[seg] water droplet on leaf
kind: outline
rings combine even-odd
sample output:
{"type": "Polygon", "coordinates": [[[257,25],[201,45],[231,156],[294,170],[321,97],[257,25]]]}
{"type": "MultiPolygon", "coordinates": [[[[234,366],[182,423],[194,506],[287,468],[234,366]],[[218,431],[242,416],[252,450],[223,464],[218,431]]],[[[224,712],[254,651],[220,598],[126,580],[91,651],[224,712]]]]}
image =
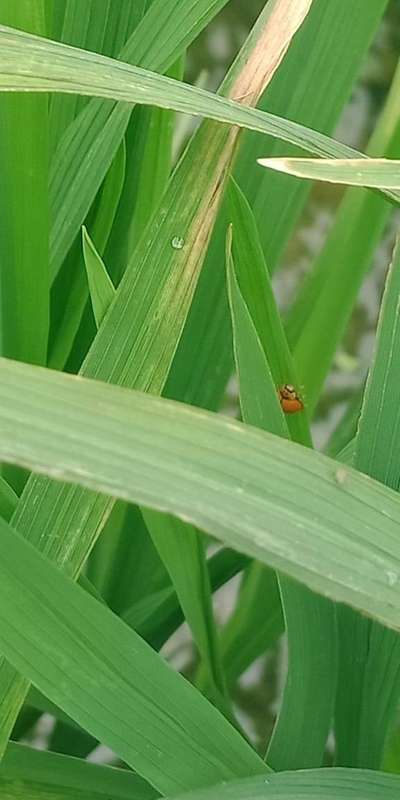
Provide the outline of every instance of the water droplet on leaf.
{"type": "Polygon", "coordinates": [[[389,585],[389,586],[393,586],[397,583],[398,579],[398,575],[394,572],[390,571],[387,571],[386,573],[389,585]]]}
{"type": "Polygon", "coordinates": [[[172,239],[171,243],[173,248],[179,250],[183,248],[184,244],[184,240],[182,237],[176,236],[172,239]]]}

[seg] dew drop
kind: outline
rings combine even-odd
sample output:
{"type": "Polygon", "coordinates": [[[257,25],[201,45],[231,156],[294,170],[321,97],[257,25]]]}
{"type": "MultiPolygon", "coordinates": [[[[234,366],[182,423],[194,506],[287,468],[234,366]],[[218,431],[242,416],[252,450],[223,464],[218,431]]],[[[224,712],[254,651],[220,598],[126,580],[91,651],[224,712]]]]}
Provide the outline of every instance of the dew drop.
{"type": "Polygon", "coordinates": [[[397,573],[391,571],[387,571],[386,574],[388,580],[389,586],[393,586],[397,583],[398,579],[398,577],[397,573]]]}
{"type": "Polygon", "coordinates": [[[335,474],[335,478],[336,482],[340,485],[343,485],[346,481],[348,474],[346,470],[341,467],[340,467],[336,470],[335,474]]]}
{"type": "Polygon", "coordinates": [[[172,247],[177,250],[181,250],[183,248],[184,244],[184,240],[182,237],[176,236],[172,239],[171,243],[172,247]]]}

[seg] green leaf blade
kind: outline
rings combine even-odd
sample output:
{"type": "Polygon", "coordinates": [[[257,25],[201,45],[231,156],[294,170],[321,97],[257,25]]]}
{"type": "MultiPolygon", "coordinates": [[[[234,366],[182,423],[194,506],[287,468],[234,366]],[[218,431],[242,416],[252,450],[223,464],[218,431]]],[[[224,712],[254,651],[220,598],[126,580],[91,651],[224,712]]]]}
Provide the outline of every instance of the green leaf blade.
{"type": "Polygon", "coordinates": [[[88,233],[85,227],[82,230],[82,240],[84,259],[87,274],[92,305],[97,327],[99,327],[111,304],[115,296],[115,288],[108,274],[107,270],[88,233]]]}
{"type": "Polygon", "coordinates": [[[7,609],[13,597],[11,620],[7,612],[3,614],[0,634],[2,650],[37,687],[86,729],[112,748],[127,762],[163,793],[174,792],[230,776],[265,771],[262,761],[244,740],[204,698],[180,676],[172,671],[157,654],[115,616],[49,563],[27,542],[2,521],[0,536],[2,555],[2,609],[7,609]],[[38,646],[36,632],[45,631],[38,646]]]}
{"type": "MultiPolygon", "coordinates": [[[[170,401],[94,381],[2,360],[0,364],[0,458],[20,463],[60,480],[79,481],[87,487],[182,517],[237,549],[278,568],[317,591],[358,608],[397,629],[399,598],[389,573],[400,574],[400,555],[397,532],[400,501],[397,494],[368,477],[321,454],[242,424],[170,401]],[[376,548],[376,527],[381,531],[380,548],[376,548]],[[293,520],[290,506],[294,501],[296,512],[293,520]],[[209,468],[214,477],[209,483],[209,468]],[[198,501],[192,504],[194,491],[198,501]],[[94,418],[93,406],[99,411],[94,418]],[[293,539],[293,523],[297,534],[293,539]]],[[[75,487],[78,503],[85,491],[75,487]]]]}

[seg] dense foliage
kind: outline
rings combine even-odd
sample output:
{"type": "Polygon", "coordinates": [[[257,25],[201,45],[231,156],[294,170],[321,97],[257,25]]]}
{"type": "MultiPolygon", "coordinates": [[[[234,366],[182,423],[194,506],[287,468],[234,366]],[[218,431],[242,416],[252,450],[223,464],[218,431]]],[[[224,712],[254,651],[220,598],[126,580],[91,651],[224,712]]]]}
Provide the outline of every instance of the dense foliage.
{"type": "Polygon", "coordinates": [[[382,0],[279,0],[246,4],[223,0],[0,0],[0,309],[0,757],[0,796],[6,800],[149,800],[160,795],[204,800],[235,799],[396,800],[400,795],[400,496],[400,250],[395,244],[400,188],[400,71],[395,61],[399,20],[397,4],[382,0]],[[385,78],[371,90],[370,137],[342,143],[336,129],[354,89],[373,61],[385,78]],[[372,275],[385,284],[368,367],[350,349],[365,282],[372,275]],[[310,248],[306,276],[299,268],[299,236],[329,197],[330,226],[320,246],[310,248]],[[351,373],[344,396],[335,397],[335,382],[351,373]],[[320,437],[321,419],[329,407],[329,432],[320,437]],[[213,84],[220,71],[225,71],[219,90],[213,84]],[[228,70],[230,48],[238,51],[228,70]]]}

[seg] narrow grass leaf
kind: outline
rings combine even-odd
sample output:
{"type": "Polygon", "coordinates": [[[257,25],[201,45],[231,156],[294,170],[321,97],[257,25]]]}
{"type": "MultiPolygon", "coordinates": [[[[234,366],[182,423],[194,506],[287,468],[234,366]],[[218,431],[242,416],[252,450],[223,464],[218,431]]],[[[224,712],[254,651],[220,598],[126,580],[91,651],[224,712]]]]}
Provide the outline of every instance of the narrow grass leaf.
{"type": "Polygon", "coordinates": [[[153,541],[169,573],[187,621],[191,630],[207,676],[206,693],[218,708],[230,718],[232,715],[227,694],[219,644],[213,613],[211,588],[205,555],[205,546],[200,532],[176,518],[144,509],[143,515],[153,541]]]}
{"type": "Polygon", "coordinates": [[[41,752],[12,742],[0,767],[0,787],[3,800],[67,800],[139,800],[151,800],[157,796],[156,791],[135,774],[125,770],[91,764],[86,761],[57,754],[53,752],[41,752]]]}
{"type": "MultiPolygon", "coordinates": [[[[298,124],[252,108],[245,108],[234,101],[122,62],[22,33],[0,25],[0,40],[2,47],[0,62],[0,91],[57,91],[83,94],[120,101],[152,105],[200,116],[261,132],[291,143],[316,155],[337,158],[362,158],[362,154],[324,135],[298,124]]],[[[400,190],[383,190],[386,195],[396,202],[400,201],[400,190]]]]}
{"type": "MultiPolygon", "coordinates": [[[[0,241],[1,281],[1,321],[0,344],[2,354],[33,363],[46,364],[49,317],[49,236],[48,191],[48,98],[23,93],[16,95],[1,95],[0,100],[0,166],[1,180],[0,205],[1,234],[0,241]]],[[[25,0],[17,3],[13,0],[0,0],[0,22],[16,26],[37,33],[45,33],[44,5],[42,0],[25,0]]]]}
{"type": "MultiPolygon", "coordinates": [[[[91,12],[94,0],[88,0],[78,7],[79,0],[66,0],[60,41],[67,44],[83,48],[88,47],[88,36],[91,12]]],[[[83,99],[78,96],[65,97],[61,93],[51,97],[49,122],[50,130],[51,149],[54,150],[61,136],[76,115],[79,105],[83,99]]],[[[104,17],[104,1],[103,6],[94,24],[95,34],[92,39],[94,51],[101,52],[102,35],[101,23],[104,17]]]]}
{"type": "MultiPolygon", "coordinates": [[[[381,767],[385,742],[395,717],[400,693],[400,640],[398,634],[349,611],[339,614],[339,627],[342,643],[342,668],[339,686],[336,718],[338,763],[375,768],[381,767]]],[[[398,450],[400,445],[399,386],[400,321],[399,308],[400,282],[400,250],[397,244],[387,279],[378,325],[375,349],[366,387],[355,443],[354,464],[357,468],[395,490],[399,491],[400,477],[398,450]]],[[[400,574],[394,570],[389,577],[394,586],[398,585],[400,574]]]]}
{"type": "MultiPolygon", "coordinates": [[[[311,438],[306,415],[303,411],[297,414],[284,416],[277,399],[280,387],[286,384],[293,384],[301,397],[301,389],[292,357],[289,349],[280,315],[276,305],[270,278],[261,245],[257,226],[251,209],[244,195],[236,183],[232,180],[229,185],[228,200],[229,217],[233,225],[233,239],[232,246],[234,267],[242,296],[247,306],[267,361],[274,389],[273,393],[260,392],[260,404],[270,409],[268,413],[279,413],[284,422],[284,426],[258,425],[279,435],[288,435],[288,429],[292,438],[306,445],[311,445],[311,438]]],[[[263,370],[259,362],[259,369],[253,372],[255,383],[262,380],[263,370]]],[[[245,402],[250,402],[251,392],[245,392],[249,399],[245,402]]],[[[253,335],[254,348],[250,345],[250,349],[257,350],[253,335]]],[[[248,351],[247,358],[251,357],[248,351]]],[[[246,357],[243,362],[246,366],[246,357]]]]}
{"type": "Polygon", "coordinates": [[[115,296],[115,289],[106,268],[89,235],[85,227],[82,228],[82,240],[83,252],[93,310],[94,315],[97,327],[99,327],[105,315],[115,296]]]}
{"type": "Polygon", "coordinates": [[[175,672],[136,634],[49,562],[3,521],[0,528],[2,614],[0,614],[0,648],[38,688],[90,733],[113,749],[128,764],[164,794],[211,783],[218,779],[263,772],[266,766],[240,735],[225,720],[188,682],[175,672]],[[42,631],[39,644],[36,631],[42,631]]]}
{"type": "Polygon", "coordinates": [[[400,440],[400,418],[399,414],[400,394],[398,358],[400,350],[400,311],[399,307],[400,283],[400,247],[397,243],[387,277],[377,330],[375,349],[365,391],[356,440],[355,462],[359,469],[397,491],[399,490],[400,474],[397,456],[397,444],[400,440]]]}
{"type": "MultiPolygon", "coordinates": [[[[286,329],[293,351],[298,371],[305,386],[310,412],[314,409],[337,348],[345,330],[363,279],[371,264],[374,252],[391,214],[392,208],[378,194],[354,188],[346,192],[326,241],[310,272],[300,289],[288,317],[286,329]],[[330,336],[321,336],[320,332],[325,326],[330,336]]],[[[368,145],[368,151],[371,155],[384,152],[392,157],[400,153],[400,66],[398,66],[384,107],[368,145]]]]}
{"type": "MultiPolygon", "coordinates": [[[[297,122],[319,131],[330,134],[334,129],[347,102],[370,45],[380,25],[388,0],[378,0],[367,4],[362,0],[315,0],[304,24],[295,39],[280,69],[264,95],[259,108],[297,122]],[[351,47],[347,46],[351,35],[351,47]]],[[[263,249],[270,272],[277,269],[282,254],[306,201],[310,187],[306,181],[294,180],[280,173],[266,172],[258,167],[256,159],[262,157],[302,155],[298,148],[254,133],[246,133],[235,176],[251,205],[258,225],[263,249]]]]}
{"type": "Polygon", "coordinates": [[[227,268],[228,294],[232,311],[234,345],[235,357],[239,380],[241,409],[244,420],[264,430],[269,430],[277,435],[288,437],[288,431],[285,418],[277,396],[277,389],[263,348],[257,333],[256,328],[239,288],[235,273],[231,251],[230,237],[228,237],[227,246],[227,268]]]}
{"type": "Polygon", "coordinates": [[[228,686],[233,688],[237,681],[251,664],[275,644],[280,635],[284,632],[284,621],[279,590],[275,573],[259,562],[253,562],[244,573],[241,584],[235,609],[221,632],[221,646],[225,673],[228,686]]]}
{"type": "Polygon", "coordinates": [[[97,542],[86,567],[85,571],[98,588],[111,609],[120,616],[126,609],[140,601],[145,601],[148,595],[166,589],[174,591],[169,576],[155,548],[139,508],[120,502],[115,505],[100,538],[97,542]]]}
{"type": "MultiPolygon", "coordinates": [[[[279,582],[288,637],[289,655],[289,669],[280,713],[267,754],[268,763],[276,770],[296,769],[321,765],[333,711],[336,683],[336,642],[334,608],[328,601],[315,595],[307,589],[281,576],[279,582]]],[[[228,292],[232,313],[236,361],[239,377],[240,397],[243,419],[247,422],[286,438],[289,434],[277,393],[283,363],[288,375],[294,375],[294,369],[267,272],[252,213],[240,191],[233,186],[237,208],[234,231],[239,242],[237,249],[238,261],[233,261],[228,251],[228,292]],[[246,296],[254,309],[254,330],[235,276],[236,262],[246,290],[246,296]],[[261,346],[256,331],[256,326],[263,337],[265,352],[261,346]],[[280,417],[275,421],[270,412],[271,406],[280,417]],[[256,397],[264,416],[253,406],[256,397]],[[264,309],[259,303],[264,291],[264,309]],[[261,352],[264,358],[255,359],[255,354],[261,352]]],[[[309,434],[306,423],[304,427],[304,445],[309,443],[309,434]]],[[[303,434],[299,428],[296,435],[303,434]]]]}
{"type": "Polygon", "coordinates": [[[59,40],[61,37],[66,5],[69,0],[45,0],[46,29],[48,38],[59,40]]]}
{"type": "MultiPolygon", "coordinates": [[[[135,179],[136,201],[134,205],[128,205],[131,217],[127,240],[127,255],[125,263],[129,261],[130,256],[144,231],[155,209],[159,204],[171,173],[172,161],[172,143],[175,117],[173,113],[157,108],[146,109],[139,109],[138,121],[140,130],[139,136],[143,140],[135,143],[138,148],[139,157],[132,151],[132,159],[135,163],[131,165],[135,179]]],[[[178,80],[182,79],[184,68],[183,56],[166,74],[178,80]]]]}
{"type": "Polygon", "coordinates": [[[347,408],[339,422],[333,431],[324,450],[328,455],[334,458],[338,457],[338,455],[348,444],[355,437],[360,413],[364,390],[364,381],[350,399],[347,408]]]}
{"type": "MultiPolygon", "coordinates": [[[[50,240],[51,272],[53,278],[57,275],[65,257],[81,227],[126,131],[131,116],[132,108],[122,104],[115,107],[109,102],[91,100],[75,122],[68,129],[62,139],[52,164],[50,190],[52,214],[52,224],[50,240]]],[[[154,0],[138,25],[139,17],[134,20],[137,25],[119,55],[121,60],[161,72],[166,71],[178,58],[229,0],[186,0],[183,11],[181,0],[154,0]],[[180,25],[176,25],[178,17],[180,25]]],[[[143,14],[145,9],[142,3],[134,6],[143,14]]]]}
{"type": "MultiPolygon", "coordinates": [[[[85,310],[88,306],[88,286],[85,274],[85,263],[81,247],[76,247],[76,257],[72,265],[68,259],[65,264],[65,270],[69,272],[67,279],[69,293],[66,301],[66,290],[64,285],[54,287],[52,301],[53,323],[49,345],[48,366],[58,369],[63,369],[67,362],[85,310]],[[71,270],[74,274],[71,280],[71,270]]],[[[101,256],[103,255],[111,233],[121,198],[125,177],[125,165],[126,159],[125,144],[123,139],[99,193],[93,218],[89,221],[92,241],[101,256]]],[[[72,249],[71,257],[75,254],[72,249]]]]}
{"type": "Polygon", "coordinates": [[[392,159],[329,159],[320,159],[274,158],[272,159],[258,159],[258,163],[266,168],[305,179],[322,181],[332,183],[380,189],[400,189],[400,161],[392,159]]]}
{"type": "Polygon", "coordinates": [[[17,507],[18,497],[8,482],[0,475],[0,516],[7,521],[9,520],[17,507]]]}
{"type": "MultiPolygon", "coordinates": [[[[158,651],[184,620],[183,613],[177,598],[174,588],[171,586],[146,597],[143,601],[139,600],[133,605],[125,610],[122,616],[125,622],[150,643],[158,651]]],[[[212,591],[214,592],[243,570],[248,565],[249,559],[242,554],[227,548],[222,548],[207,561],[212,591]]],[[[229,670],[229,664],[225,664],[224,669],[229,670]]]]}
{"type": "MultiPolygon", "coordinates": [[[[107,175],[105,186],[118,189],[118,209],[108,207],[103,190],[93,225],[93,232],[100,244],[102,232],[111,228],[111,235],[104,252],[107,264],[112,265],[112,279],[118,283],[151,215],[155,202],[159,203],[169,177],[171,168],[171,145],[174,113],[155,108],[139,108],[132,116],[126,132],[126,148],[124,138],[113,164],[107,175]],[[118,173],[115,164],[123,160],[118,158],[122,148],[124,157],[122,184],[117,186],[118,173]],[[114,180],[110,182],[110,174],[115,175],[114,180]],[[125,167],[125,150],[128,156],[125,167]],[[108,218],[104,219],[108,209],[108,218]]],[[[56,338],[49,362],[49,366],[60,368],[64,366],[78,330],[85,341],[87,353],[93,332],[93,326],[88,323],[88,292],[78,263],[74,266],[75,274],[70,290],[71,302],[67,302],[68,312],[64,313],[62,326],[56,331],[56,338]],[[81,324],[86,312],[86,328],[81,324]]],[[[65,292],[61,286],[55,293],[59,303],[65,310],[65,292]]],[[[167,73],[177,77],[181,64],[173,66],[167,73]]],[[[70,273],[71,266],[67,261],[64,265],[64,273],[70,273]]]]}

